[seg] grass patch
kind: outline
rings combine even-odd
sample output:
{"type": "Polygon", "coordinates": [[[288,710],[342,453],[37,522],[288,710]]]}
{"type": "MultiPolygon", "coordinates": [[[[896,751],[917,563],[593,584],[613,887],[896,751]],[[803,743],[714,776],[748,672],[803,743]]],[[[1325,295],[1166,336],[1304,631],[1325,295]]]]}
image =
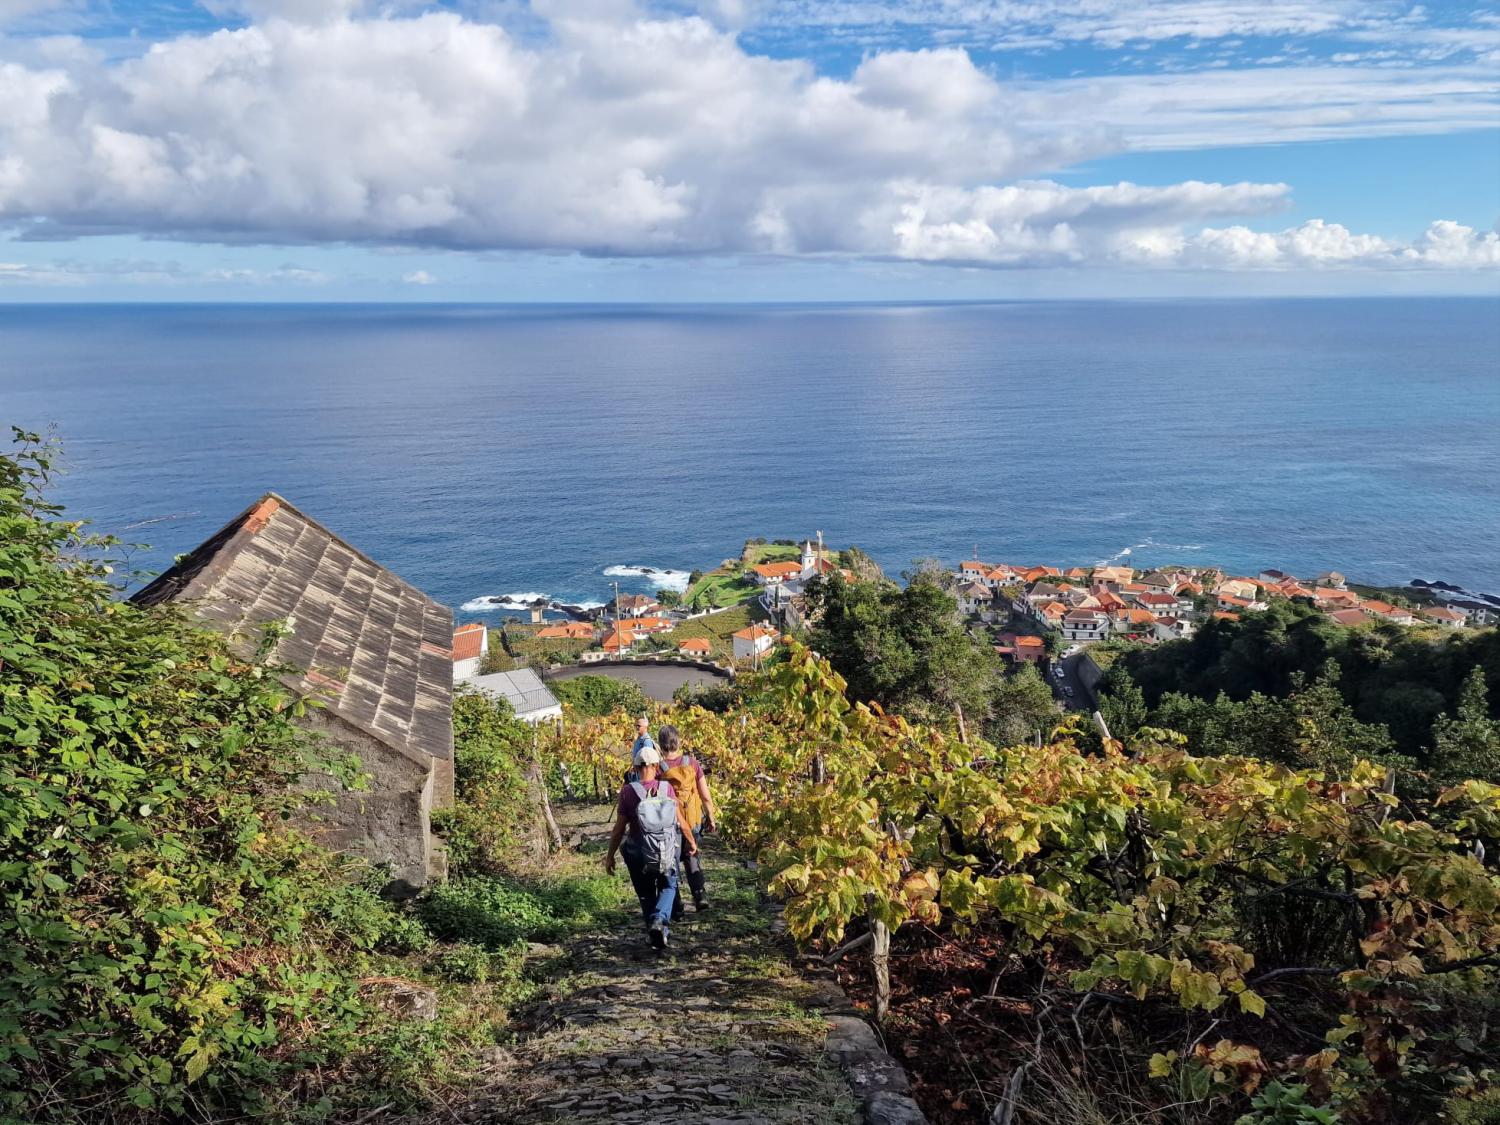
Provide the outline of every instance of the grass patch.
{"type": "Polygon", "coordinates": [[[429,933],[442,940],[467,943],[493,951],[520,941],[551,942],[591,928],[625,901],[622,882],[602,875],[552,877],[531,881],[495,876],[474,876],[456,879],[433,889],[418,903],[418,912],[429,933]]]}
{"type": "Polygon", "coordinates": [[[664,636],[674,648],[682,641],[691,638],[705,638],[710,641],[714,656],[726,660],[732,659],[732,634],[747,627],[754,621],[766,620],[766,616],[758,604],[751,603],[683,623],[664,636]]]}

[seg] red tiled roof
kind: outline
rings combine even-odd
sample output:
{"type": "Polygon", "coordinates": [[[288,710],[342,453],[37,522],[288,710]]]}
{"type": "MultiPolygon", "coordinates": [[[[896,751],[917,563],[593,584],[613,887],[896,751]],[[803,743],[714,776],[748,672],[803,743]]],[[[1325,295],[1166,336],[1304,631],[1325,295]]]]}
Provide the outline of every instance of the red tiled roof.
{"type": "Polygon", "coordinates": [[[571,621],[547,626],[536,632],[536,639],[591,639],[594,633],[593,627],[585,622],[571,621]]]}
{"type": "Polygon", "coordinates": [[[711,643],[705,638],[695,637],[682,640],[678,646],[679,651],[686,652],[698,652],[707,653],[711,651],[711,643]]]}
{"type": "Polygon", "coordinates": [[[802,570],[801,562],[793,561],[760,564],[753,567],[754,572],[767,579],[789,578],[800,574],[802,570]]]}
{"type": "Polygon", "coordinates": [[[452,650],[454,662],[477,658],[482,654],[486,635],[486,627],[480,623],[468,623],[454,630],[452,650]]]}
{"type": "Polygon", "coordinates": [[[773,638],[777,635],[775,630],[762,624],[756,624],[734,633],[733,636],[740,639],[752,641],[768,636],[773,638]]]}

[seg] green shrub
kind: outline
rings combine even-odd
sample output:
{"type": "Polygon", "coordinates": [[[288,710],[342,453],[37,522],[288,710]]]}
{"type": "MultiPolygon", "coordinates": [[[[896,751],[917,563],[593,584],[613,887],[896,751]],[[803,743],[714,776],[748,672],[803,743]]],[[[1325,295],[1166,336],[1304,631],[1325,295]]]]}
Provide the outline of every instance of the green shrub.
{"type": "Polygon", "coordinates": [[[493,971],[495,954],[484,948],[467,943],[458,943],[444,949],[433,957],[429,964],[431,971],[440,978],[457,983],[483,984],[490,979],[493,971]]]}
{"type": "MultiPolygon", "coordinates": [[[[362,953],[402,930],[394,914],[355,879],[360,870],[283,827],[301,796],[289,784],[318,760],[321,748],[295,721],[304,707],[286,692],[264,650],[250,661],[233,654],[224,640],[170,611],[118,602],[107,560],[112,541],[86,535],[41,498],[51,452],[32,435],[19,435],[21,450],[0,460],[0,848],[0,1118],[84,1119],[135,1107],[158,1116],[262,1104],[261,1092],[277,1081],[275,1059],[316,1061],[340,1056],[372,1016],[358,991],[362,953]]],[[[328,767],[347,777],[349,762],[328,767]]]]}
{"type": "Polygon", "coordinates": [[[455,759],[455,805],[434,814],[434,829],[444,836],[448,851],[450,872],[456,876],[500,871],[506,858],[538,816],[537,803],[525,777],[524,766],[533,735],[531,728],[515,719],[509,703],[463,689],[454,696],[453,715],[455,759]]]}
{"type": "Polygon", "coordinates": [[[429,932],[443,941],[468,942],[493,950],[521,941],[551,941],[590,926],[621,901],[619,883],[602,875],[528,883],[503,877],[481,876],[457,879],[434,888],[419,901],[418,911],[429,932]]]}
{"type": "Polygon", "coordinates": [[[635,716],[646,712],[651,708],[641,687],[635,681],[615,679],[608,676],[589,674],[551,684],[554,694],[562,701],[570,705],[581,714],[592,716],[606,716],[621,710],[635,716]]]}

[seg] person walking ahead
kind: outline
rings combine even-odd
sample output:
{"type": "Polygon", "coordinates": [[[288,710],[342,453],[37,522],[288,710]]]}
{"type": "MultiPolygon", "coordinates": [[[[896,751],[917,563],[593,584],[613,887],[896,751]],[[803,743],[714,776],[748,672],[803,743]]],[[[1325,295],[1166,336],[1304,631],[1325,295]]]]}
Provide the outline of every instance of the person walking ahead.
{"type": "Polygon", "coordinates": [[[696,856],[698,846],[686,821],[672,785],[658,776],[661,758],[654,746],[645,747],[634,757],[640,779],[623,786],[617,804],[617,815],[604,864],[607,873],[614,874],[616,852],[622,854],[639,902],[653,948],[666,948],[672,909],[677,895],[679,849],[685,848],[689,856],[696,856]]]}
{"type": "MultiPolygon", "coordinates": [[[[658,732],[662,760],[661,775],[672,784],[678,794],[684,820],[691,830],[685,839],[699,840],[701,829],[715,831],[716,811],[701,763],[682,751],[680,733],[674,725],[664,725],[658,732]]],[[[687,851],[683,862],[696,910],[701,913],[707,911],[710,905],[706,895],[706,880],[696,848],[687,851]]]]}

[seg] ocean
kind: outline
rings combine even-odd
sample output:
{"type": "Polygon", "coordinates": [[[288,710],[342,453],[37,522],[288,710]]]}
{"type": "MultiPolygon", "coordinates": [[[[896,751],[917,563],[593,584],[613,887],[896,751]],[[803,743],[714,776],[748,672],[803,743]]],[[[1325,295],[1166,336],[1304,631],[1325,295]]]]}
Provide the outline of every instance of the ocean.
{"type": "Polygon", "coordinates": [[[602,306],[262,305],[0,306],[0,422],[36,429],[56,425],[68,467],[52,493],[73,515],[145,548],[131,553],[133,566],[158,570],[272,489],[467,618],[485,615],[478,598],[541,595],[572,603],[603,602],[617,576],[625,590],[644,590],[737,555],[745,538],[824,536],[829,545],[859,544],[892,574],[922,557],[1053,564],[1215,562],[1239,571],[1340,569],[1356,580],[1399,584],[1418,576],[1500,593],[1500,301],[1464,299],[1047,302],[890,306],[602,306]]]}

